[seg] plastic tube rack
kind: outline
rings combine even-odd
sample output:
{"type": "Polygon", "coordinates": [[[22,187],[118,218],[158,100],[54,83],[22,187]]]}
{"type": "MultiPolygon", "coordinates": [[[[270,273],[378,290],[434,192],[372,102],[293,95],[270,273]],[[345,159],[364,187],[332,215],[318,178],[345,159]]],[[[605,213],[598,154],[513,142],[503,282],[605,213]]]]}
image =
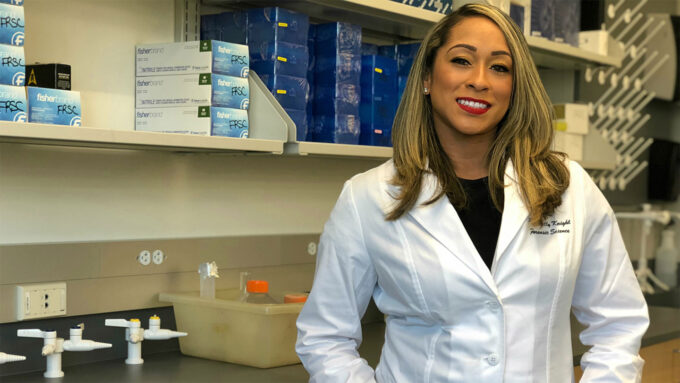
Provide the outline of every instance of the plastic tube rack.
{"type": "Polygon", "coordinates": [[[635,133],[649,121],[650,116],[641,111],[656,95],[643,89],[644,85],[657,70],[669,59],[669,55],[662,52],[648,52],[647,44],[663,27],[663,21],[659,22],[641,12],[642,8],[648,0],[619,0],[607,8],[607,25],[611,35],[625,54],[622,68],[588,68],[584,74],[584,80],[588,83],[594,82],[606,88],[596,101],[589,103],[591,125],[616,152],[615,169],[592,171],[591,176],[602,190],[625,190],[628,184],[648,166],[647,161],[637,160],[653,142],[652,138],[634,137],[635,133]]]}

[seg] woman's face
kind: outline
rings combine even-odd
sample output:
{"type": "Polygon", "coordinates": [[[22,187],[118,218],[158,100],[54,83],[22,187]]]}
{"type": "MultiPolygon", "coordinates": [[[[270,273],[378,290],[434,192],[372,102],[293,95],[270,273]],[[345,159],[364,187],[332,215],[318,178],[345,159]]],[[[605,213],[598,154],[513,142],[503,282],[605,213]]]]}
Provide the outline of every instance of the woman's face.
{"type": "Polygon", "coordinates": [[[496,128],[508,109],[513,85],[513,61],[504,36],[496,24],[485,17],[475,16],[462,20],[450,30],[447,41],[437,50],[432,69],[424,85],[430,93],[435,129],[442,140],[442,133],[447,137],[462,138],[481,135],[493,136],[496,128]]]}

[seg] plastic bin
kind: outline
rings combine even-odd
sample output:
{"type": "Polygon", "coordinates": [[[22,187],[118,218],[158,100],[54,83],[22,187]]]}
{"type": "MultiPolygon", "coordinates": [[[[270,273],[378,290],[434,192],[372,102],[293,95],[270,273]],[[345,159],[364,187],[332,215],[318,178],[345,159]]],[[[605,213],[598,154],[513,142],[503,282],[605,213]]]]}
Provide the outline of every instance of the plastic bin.
{"type": "MultiPolygon", "coordinates": [[[[216,299],[200,298],[198,293],[159,293],[159,301],[173,303],[178,331],[188,332],[188,336],[179,338],[181,352],[186,355],[261,368],[267,368],[301,363],[294,349],[297,336],[296,321],[304,303],[272,304],[262,304],[242,303],[237,300],[240,293],[238,289],[216,291],[216,299]]],[[[283,295],[272,294],[277,300],[283,302],[283,295]]]]}

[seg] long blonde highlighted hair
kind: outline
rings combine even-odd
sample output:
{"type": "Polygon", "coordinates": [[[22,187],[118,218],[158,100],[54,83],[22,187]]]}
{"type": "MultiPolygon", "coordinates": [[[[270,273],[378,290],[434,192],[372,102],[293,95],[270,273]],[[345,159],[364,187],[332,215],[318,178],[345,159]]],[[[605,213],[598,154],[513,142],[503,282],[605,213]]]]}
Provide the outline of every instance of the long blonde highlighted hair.
{"type": "Polygon", "coordinates": [[[454,171],[452,163],[442,148],[434,128],[432,107],[429,97],[423,93],[424,81],[433,68],[434,60],[438,49],[446,43],[452,28],[463,19],[473,16],[483,16],[495,23],[504,35],[513,60],[513,88],[508,111],[497,127],[496,136],[488,151],[489,177],[488,184],[493,202],[499,211],[503,211],[502,202],[503,179],[508,160],[512,162],[523,201],[529,212],[530,224],[539,226],[561,203],[561,196],[569,184],[569,171],[564,161],[564,155],[550,150],[554,134],[552,126],[553,112],[551,103],[539,77],[537,70],[522,32],[512,20],[496,7],[480,4],[466,4],[443,18],[432,28],[424,39],[413,63],[402,99],[395,116],[392,135],[394,149],[393,158],[396,173],[390,183],[399,187],[394,208],[386,216],[386,220],[395,220],[414,207],[420,193],[424,174],[432,172],[439,180],[439,190],[426,204],[431,204],[446,195],[458,209],[466,205],[467,197],[454,171]]]}

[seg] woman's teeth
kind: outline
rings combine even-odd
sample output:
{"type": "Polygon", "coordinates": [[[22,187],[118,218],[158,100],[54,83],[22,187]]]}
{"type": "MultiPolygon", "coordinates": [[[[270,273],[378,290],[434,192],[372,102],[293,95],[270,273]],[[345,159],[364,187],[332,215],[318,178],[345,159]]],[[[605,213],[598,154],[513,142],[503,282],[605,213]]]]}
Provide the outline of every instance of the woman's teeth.
{"type": "Polygon", "coordinates": [[[462,100],[456,100],[461,104],[472,108],[481,109],[486,109],[490,106],[487,104],[481,103],[473,101],[461,99],[462,100]]]}

